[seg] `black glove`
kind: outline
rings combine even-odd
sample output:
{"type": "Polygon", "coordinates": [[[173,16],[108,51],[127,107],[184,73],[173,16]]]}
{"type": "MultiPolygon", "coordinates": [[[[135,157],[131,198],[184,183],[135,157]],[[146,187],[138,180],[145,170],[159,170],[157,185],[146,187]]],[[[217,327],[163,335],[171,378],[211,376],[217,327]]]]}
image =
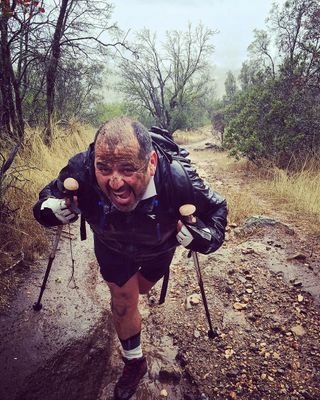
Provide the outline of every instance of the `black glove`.
{"type": "Polygon", "coordinates": [[[186,222],[182,223],[185,224],[177,235],[177,241],[181,244],[186,248],[193,251],[206,252],[210,245],[212,237],[210,230],[198,217],[195,223],[186,222]]]}

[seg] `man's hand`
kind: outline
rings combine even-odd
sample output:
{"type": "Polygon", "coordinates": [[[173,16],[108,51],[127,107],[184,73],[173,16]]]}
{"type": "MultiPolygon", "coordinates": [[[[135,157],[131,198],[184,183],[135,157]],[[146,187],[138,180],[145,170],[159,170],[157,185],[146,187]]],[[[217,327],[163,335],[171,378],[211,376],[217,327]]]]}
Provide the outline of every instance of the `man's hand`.
{"type": "Polygon", "coordinates": [[[184,224],[180,221],[179,220],[178,227],[179,230],[176,236],[177,239],[180,244],[184,247],[186,247],[190,245],[193,240],[193,237],[191,233],[184,224]]]}
{"type": "Polygon", "coordinates": [[[203,247],[207,247],[210,243],[212,237],[209,227],[208,229],[198,217],[194,223],[184,223],[178,220],[177,230],[178,228],[178,233],[176,237],[179,243],[183,246],[189,249],[193,250],[193,248],[198,249],[203,247]]]}
{"type": "Polygon", "coordinates": [[[67,224],[71,222],[74,222],[77,218],[77,214],[76,210],[72,207],[72,205],[67,206],[66,201],[65,199],[49,198],[43,202],[41,206],[41,210],[45,211],[46,209],[52,211],[52,212],[58,220],[62,222],[62,224],[67,224]]]}

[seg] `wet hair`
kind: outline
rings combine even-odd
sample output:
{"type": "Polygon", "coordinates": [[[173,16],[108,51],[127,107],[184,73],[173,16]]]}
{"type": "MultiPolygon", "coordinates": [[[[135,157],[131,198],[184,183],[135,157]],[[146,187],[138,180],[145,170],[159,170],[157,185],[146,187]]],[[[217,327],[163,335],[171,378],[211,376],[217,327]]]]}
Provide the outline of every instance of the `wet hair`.
{"type": "Polygon", "coordinates": [[[150,156],[153,149],[152,144],[151,136],[148,130],[144,125],[139,122],[127,117],[119,117],[110,120],[103,124],[98,130],[95,136],[94,142],[96,145],[97,141],[103,140],[106,144],[112,148],[122,144],[126,144],[130,140],[130,136],[134,137],[137,139],[139,146],[139,159],[144,160],[148,160],[150,156]]]}

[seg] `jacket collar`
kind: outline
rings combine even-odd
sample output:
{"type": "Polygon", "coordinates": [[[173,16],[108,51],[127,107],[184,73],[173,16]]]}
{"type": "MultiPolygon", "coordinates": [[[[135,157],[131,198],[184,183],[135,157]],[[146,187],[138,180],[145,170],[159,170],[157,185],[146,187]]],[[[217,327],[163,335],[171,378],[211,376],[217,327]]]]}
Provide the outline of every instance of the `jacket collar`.
{"type": "Polygon", "coordinates": [[[152,176],[149,182],[145,192],[141,200],[145,200],[158,194],[157,193],[157,192],[154,180],[154,176],[152,176]]]}

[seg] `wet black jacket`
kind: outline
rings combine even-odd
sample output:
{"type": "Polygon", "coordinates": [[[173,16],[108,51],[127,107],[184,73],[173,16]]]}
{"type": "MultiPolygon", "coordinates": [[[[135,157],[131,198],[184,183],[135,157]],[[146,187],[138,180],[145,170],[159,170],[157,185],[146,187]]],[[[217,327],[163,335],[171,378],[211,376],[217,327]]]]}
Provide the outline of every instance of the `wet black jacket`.
{"type": "Polygon", "coordinates": [[[39,194],[39,200],[34,207],[34,215],[38,222],[47,227],[62,224],[49,209],[40,210],[42,202],[49,197],[63,198],[63,181],[68,177],[73,177],[79,182],[78,199],[81,213],[89,224],[97,239],[104,243],[107,247],[115,251],[132,256],[139,260],[144,260],[161,254],[179,245],[176,238],[179,215],[179,206],[190,202],[196,206],[196,215],[210,229],[212,236],[211,243],[198,243],[195,248],[192,241],[190,246],[192,250],[207,254],[218,249],[223,244],[227,213],[226,202],[222,197],[207,186],[188,162],[173,160],[169,162],[166,156],[157,147],[158,161],[155,179],[157,196],[141,201],[132,212],[122,212],[116,209],[101,191],[98,186],[95,177],[93,159],[93,144],[86,152],[75,155],[61,171],[58,177],[46,186],[39,194]]]}

